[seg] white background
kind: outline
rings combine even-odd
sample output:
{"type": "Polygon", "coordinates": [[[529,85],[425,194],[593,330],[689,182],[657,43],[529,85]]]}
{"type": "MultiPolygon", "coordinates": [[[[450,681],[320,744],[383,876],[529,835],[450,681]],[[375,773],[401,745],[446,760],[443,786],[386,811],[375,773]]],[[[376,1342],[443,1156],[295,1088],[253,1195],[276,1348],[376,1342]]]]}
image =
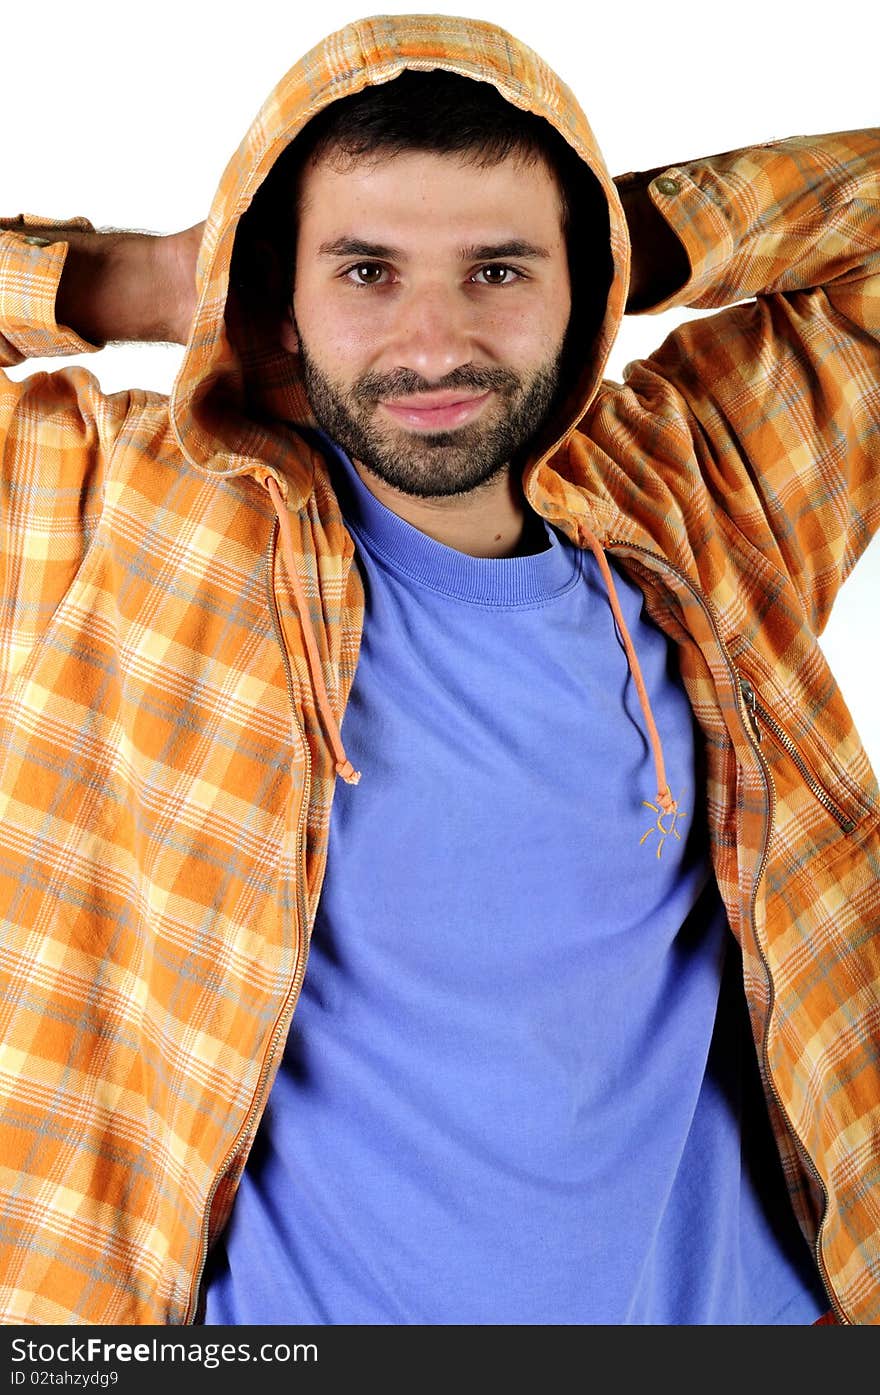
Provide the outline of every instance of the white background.
{"type": "MultiPolygon", "coordinates": [[[[326,34],[363,15],[417,11],[418,4],[301,3],[266,0],[127,2],[22,0],[2,8],[4,130],[0,214],[31,212],[50,217],[86,216],[96,225],[171,232],[204,218],[222,172],[264,98],[288,67],[326,34]]],[[[880,18],[875,4],[818,5],[812,10],[768,0],[742,0],[716,8],[707,0],[595,4],[587,0],[463,0],[459,5],[423,5],[424,12],[466,14],[498,23],[536,49],[574,90],[595,132],[612,174],[675,163],[763,141],[877,125],[880,82],[880,18]]],[[[874,763],[880,769],[880,704],[876,699],[880,542],[875,541],[842,592],[822,641],[874,763]]],[[[168,391],[183,351],[171,346],[109,348],[84,360],[107,391],[137,385],[168,391]]],[[[625,321],[605,374],[620,381],[624,364],[653,350],[677,324],[699,312],[675,311],[625,321]]],[[[37,367],[58,368],[59,360],[43,360],[10,371],[17,378],[37,367]]]]}

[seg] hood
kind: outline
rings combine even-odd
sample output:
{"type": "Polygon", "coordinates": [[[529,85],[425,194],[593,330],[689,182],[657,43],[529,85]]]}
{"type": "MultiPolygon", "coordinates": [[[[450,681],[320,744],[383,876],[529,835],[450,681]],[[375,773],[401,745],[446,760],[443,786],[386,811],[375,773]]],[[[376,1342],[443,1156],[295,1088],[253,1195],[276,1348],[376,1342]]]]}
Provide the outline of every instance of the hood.
{"type": "MultiPolygon", "coordinates": [[[[523,493],[531,503],[539,469],[574,429],[594,399],[625,311],[630,271],[630,240],[623,208],[589,124],[572,92],[533,50],[496,25],[481,20],[424,14],[376,16],[352,22],[314,47],[276,84],[225,171],[207,220],[197,266],[197,305],[185,354],[169,400],[172,427],[182,452],[196,468],[215,475],[250,474],[269,491],[277,515],[285,564],[300,622],[317,704],[338,775],[353,785],[361,778],[345,754],[338,718],[330,701],[303,580],[299,577],[290,518],[311,496],[316,454],[302,440],[317,423],[307,400],[298,359],[281,348],[246,295],[229,297],[231,264],[237,235],[246,233],[248,211],[272,167],[311,118],[333,102],[373,85],[392,81],[407,69],[440,69],[494,85],[504,100],[549,122],[583,163],[583,189],[589,188],[591,242],[581,259],[569,244],[573,271],[584,261],[592,271],[580,302],[573,289],[571,324],[575,346],[556,408],[531,444],[523,466],[523,493]],[[605,284],[598,284],[596,249],[601,247],[605,284]]],[[[579,545],[591,547],[599,565],[645,718],[656,768],[658,805],[669,814],[676,806],[666,779],[662,748],[638,662],[620,607],[607,559],[595,535],[583,521],[576,526],[579,545]]],[[[574,160],[569,178],[577,181],[581,165],[574,160]]]]}
{"type": "Polygon", "coordinates": [[[531,48],[501,28],[487,21],[430,14],[374,16],[352,22],[311,49],[278,83],[264,103],[223,174],[207,220],[197,268],[197,306],[186,351],[171,393],[169,408],[174,434],[184,455],[197,469],[224,476],[248,473],[264,484],[271,475],[289,507],[298,508],[311,491],[311,454],[297,437],[296,426],[315,427],[295,355],[287,354],[258,324],[239,317],[231,333],[226,316],[232,256],[236,235],[256,193],[277,159],[309,120],[329,104],[373,84],[389,82],[408,68],[441,69],[493,85],[507,101],[548,121],[583,161],[586,179],[596,181],[607,208],[609,246],[607,288],[601,287],[600,322],[562,400],[531,448],[525,474],[567,437],[593,400],[623,317],[629,285],[630,241],[622,206],[587,119],[570,89],[531,48]]]}

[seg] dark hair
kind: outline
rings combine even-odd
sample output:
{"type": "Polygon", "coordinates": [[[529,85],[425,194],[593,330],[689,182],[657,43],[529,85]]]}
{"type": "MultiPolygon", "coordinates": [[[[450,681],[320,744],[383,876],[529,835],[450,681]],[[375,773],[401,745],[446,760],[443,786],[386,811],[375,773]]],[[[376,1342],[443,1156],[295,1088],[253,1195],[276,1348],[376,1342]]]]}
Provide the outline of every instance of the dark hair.
{"type": "Polygon", "coordinates": [[[456,155],[482,168],[514,155],[528,164],[542,158],[556,177],[562,201],[563,229],[567,242],[573,302],[579,304],[579,318],[588,322],[591,339],[601,323],[612,272],[607,204],[599,181],[565,139],[544,119],[511,104],[489,83],[439,69],[420,71],[408,69],[389,82],[369,86],[322,109],[281,154],[242,219],[233,255],[232,280],[245,293],[260,286],[259,241],[268,241],[275,249],[282,268],[281,314],[291,300],[299,189],[306,164],[330,155],[334,160],[391,157],[413,150],[456,155]]]}

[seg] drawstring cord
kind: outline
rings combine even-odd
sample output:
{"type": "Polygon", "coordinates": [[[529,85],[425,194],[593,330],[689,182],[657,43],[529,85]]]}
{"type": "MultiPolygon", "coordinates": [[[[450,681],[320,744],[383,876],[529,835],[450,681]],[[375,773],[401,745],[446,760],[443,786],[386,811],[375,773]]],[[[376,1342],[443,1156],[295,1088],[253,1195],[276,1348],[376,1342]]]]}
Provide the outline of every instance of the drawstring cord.
{"type": "MultiPolygon", "coordinates": [[[[335,770],[348,784],[357,784],[362,776],[355,770],[345,752],[338,723],[332,710],[323,676],[317,644],[310,618],[308,604],[296,564],[289,516],[276,481],[270,475],[266,482],[279,522],[284,560],[295,596],[319,709],[336,761],[335,770]]],[[[677,802],[672,796],[666,775],[662,745],[637,656],[621,610],[612,573],[603,549],[587,526],[581,522],[580,531],[596,560],[605,583],[610,605],[623,643],[649,734],[657,781],[657,802],[665,814],[672,814],[677,808],[677,802]]]]}
{"type": "Polygon", "coordinates": [[[613,577],[605,552],[587,526],[581,522],[579,527],[598,564],[607,589],[609,602],[623,643],[648,730],[655,768],[658,789],[656,799],[665,814],[672,814],[677,808],[677,802],[672,796],[667,780],[662,745],[653,714],[638,659],[621,610],[613,577]]]}
{"type": "Polygon", "coordinates": [[[296,564],[289,514],[276,481],[270,475],[265,482],[278,516],[284,560],[296,601],[319,710],[336,760],[335,771],[349,784],[357,785],[362,773],[355,771],[345,752],[339,727],[332,709],[324,680],[317,643],[310,618],[308,604],[296,564]]]}

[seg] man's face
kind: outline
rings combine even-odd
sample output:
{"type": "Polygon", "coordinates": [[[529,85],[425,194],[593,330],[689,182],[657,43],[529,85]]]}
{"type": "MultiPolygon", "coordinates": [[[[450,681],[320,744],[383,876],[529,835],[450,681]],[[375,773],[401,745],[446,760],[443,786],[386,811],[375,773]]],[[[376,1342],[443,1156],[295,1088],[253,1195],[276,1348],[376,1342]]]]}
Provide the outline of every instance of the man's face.
{"type": "Polygon", "coordinates": [[[307,167],[302,180],[292,310],[281,337],[286,348],[300,354],[308,397],[320,426],[352,456],[394,489],[424,498],[465,493],[496,477],[534,436],[549,413],[560,379],[572,298],[556,180],[542,160],[526,166],[514,156],[485,169],[468,165],[455,156],[411,152],[342,170],[328,160],[307,167]]]}

